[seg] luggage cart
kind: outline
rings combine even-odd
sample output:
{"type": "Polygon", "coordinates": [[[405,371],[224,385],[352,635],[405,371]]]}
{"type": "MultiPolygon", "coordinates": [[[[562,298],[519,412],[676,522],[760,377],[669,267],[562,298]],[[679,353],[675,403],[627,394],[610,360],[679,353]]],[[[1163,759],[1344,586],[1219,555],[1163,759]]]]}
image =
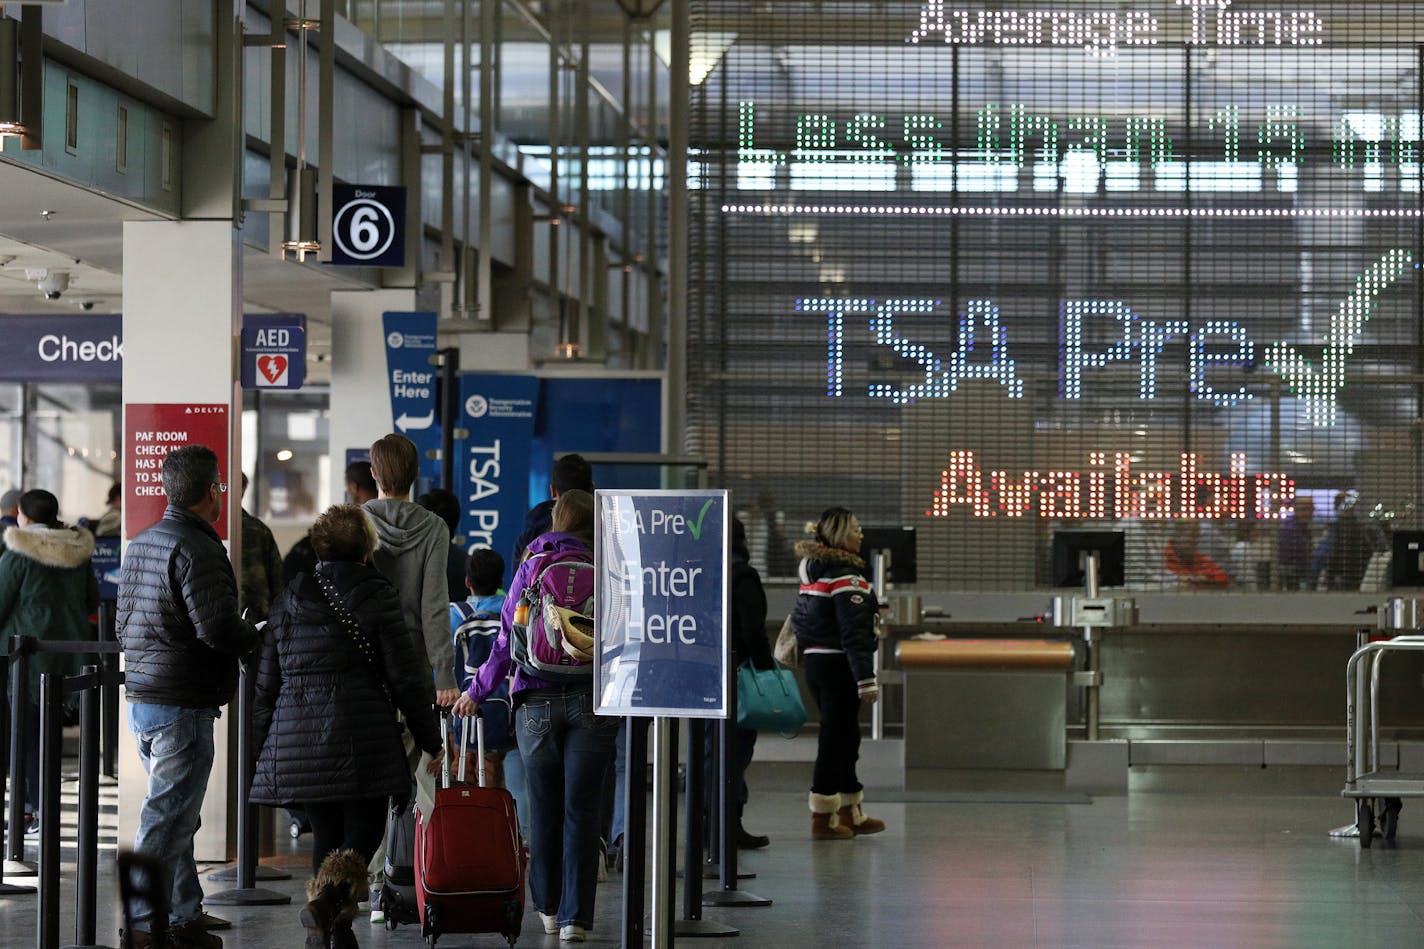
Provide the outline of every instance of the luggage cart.
{"type": "Polygon", "coordinates": [[[1424,651],[1424,635],[1402,635],[1390,639],[1366,643],[1353,653],[1347,665],[1347,774],[1342,796],[1356,800],[1356,822],[1361,848],[1370,848],[1376,814],[1380,817],[1381,836],[1387,841],[1394,838],[1397,827],[1398,808],[1391,803],[1403,798],[1424,798],[1424,773],[1382,772],[1379,766],[1379,710],[1378,689],[1381,664],[1387,652],[1424,651]]]}

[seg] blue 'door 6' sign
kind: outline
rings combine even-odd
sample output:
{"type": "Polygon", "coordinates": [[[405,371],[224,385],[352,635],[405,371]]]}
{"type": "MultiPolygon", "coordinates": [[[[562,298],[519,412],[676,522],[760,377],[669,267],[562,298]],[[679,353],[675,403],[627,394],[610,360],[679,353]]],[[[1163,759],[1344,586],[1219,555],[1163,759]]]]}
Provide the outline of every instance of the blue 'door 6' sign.
{"type": "Polygon", "coordinates": [[[595,563],[599,571],[596,598],[597,648],[595,678],[596,711],[601,714],[670,717],[726,718],[727,712],[727,678],[728,515],[726,491],[647,491],[597,491],[595,563]]]}

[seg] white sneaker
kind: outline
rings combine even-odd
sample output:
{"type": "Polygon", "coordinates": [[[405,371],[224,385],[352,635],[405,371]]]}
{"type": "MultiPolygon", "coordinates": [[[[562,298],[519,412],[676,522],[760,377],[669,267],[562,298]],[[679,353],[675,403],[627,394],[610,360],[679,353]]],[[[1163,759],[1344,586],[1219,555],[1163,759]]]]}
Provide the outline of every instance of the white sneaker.
{"type": "Polygon", "coordinates": [[[566,942],[582,942],[586,940],[586,930],[582,927],[575,924],[570,924],[560,928],[559,932],[561,941],[566,942]]]}
{"type": "Polygon", "coordinates": [[[385,914],[383,910],[373,907],[370,911],[370,922],[373,926],[385,923],[385,914]]]}
{"type": "Polygon", "coordinates": [[[538,914],[546,934],[554,934],[560,931],[555,915],[540,913],[538,914]]]}

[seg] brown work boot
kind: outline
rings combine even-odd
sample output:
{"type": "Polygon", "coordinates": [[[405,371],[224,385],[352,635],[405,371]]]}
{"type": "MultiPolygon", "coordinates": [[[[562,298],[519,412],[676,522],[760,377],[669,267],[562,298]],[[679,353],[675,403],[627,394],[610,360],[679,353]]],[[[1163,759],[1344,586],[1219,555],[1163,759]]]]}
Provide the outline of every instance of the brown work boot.
{"type": "Polygon", "coordinates": [[[328,949],[331,944],[333,931],[342,910],[343,899],[336,886],[328,884],[321,887],[320,891],[305,904],[299,914],[299,918],[306,931],[305,949],[328,949]]]}
{"type": "Polygon", "coordinates": [[[119,935],[119,946],[123,949],[158,949],[158,945],[149,931],[132,930],[126,931],[120,928],[119,935]]]}
{"type": "Polygon", "coordinates": [[[844,792],[839,795],[841,806],[837,813],[840,824],[851,829],[855,835],[868,835],[883,832],[887,828],[883,821],[868,817],[864,814],[861,805],[863,798],[863,791],[849,793],[844,792]]]}
{"type": "Polygon", "coordinates": [[[809,798],[809,804],[812,815],[811,831],[813,840],[830,840],[849,839],[853,837],[855,832],[839,823],[837,811],[839,800],[839,795],[821,795],[811,792],[809,798]]]}

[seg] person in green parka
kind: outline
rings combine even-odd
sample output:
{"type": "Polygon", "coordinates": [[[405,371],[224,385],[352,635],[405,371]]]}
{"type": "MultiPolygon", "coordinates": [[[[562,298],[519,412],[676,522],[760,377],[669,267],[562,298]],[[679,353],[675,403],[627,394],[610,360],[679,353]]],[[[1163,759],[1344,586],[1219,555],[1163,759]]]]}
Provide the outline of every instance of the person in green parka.
{"type": "MultiPolygon", "coordinates": [[[[48,491],[36,488],[21,495],[16,526],[8,527],[3,534],[4,553],[0,555],[0,650],[7,654],[12,635],[26,635],[45,640],[83,640],[95,638],[91,622],[98,605],[97,581],[91,566],[95,538],[86,530],[64,525],[58,518],[58,499],[48,491]]],[[[19,701],[28,702],[32,724],[25,753],[26,808],[26,833],[37,832],[39,791],[38,704],[39,677],[44,672],[77,673],[82,656],[39,652],[31,657],[26,695],[7,696],[13,710],[19,701]]]]}

